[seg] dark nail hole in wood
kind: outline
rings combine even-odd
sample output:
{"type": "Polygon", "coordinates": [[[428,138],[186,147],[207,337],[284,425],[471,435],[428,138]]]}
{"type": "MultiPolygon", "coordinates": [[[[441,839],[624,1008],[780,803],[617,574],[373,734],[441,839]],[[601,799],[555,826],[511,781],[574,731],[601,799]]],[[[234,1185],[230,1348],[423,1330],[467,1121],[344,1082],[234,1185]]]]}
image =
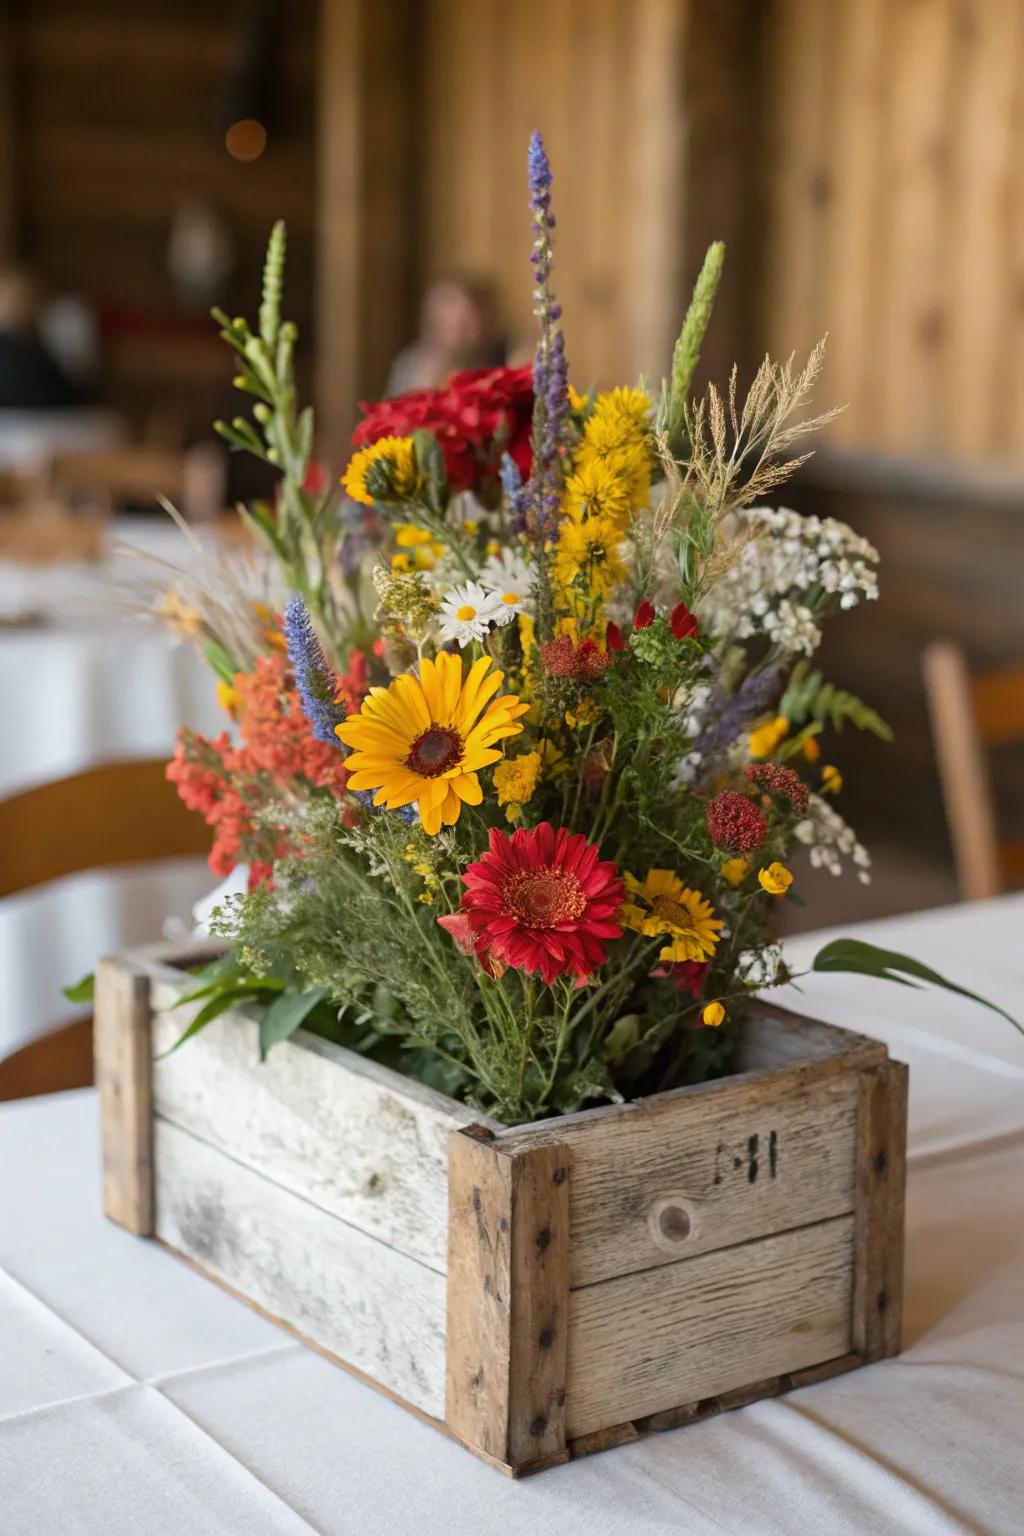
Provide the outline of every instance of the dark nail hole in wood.
{"type": "Polygon", "coordinates": [[[564,1182],[566,1177],[566,1169],[561,1167],[554,1171],[553,1176],[553,1182],[556,1184],[560,1184],[564,1182]]]}
{"type": "Polygon", "coordinates": [[[876,1176],[881,1177],[886,1174],[888,1167],[888,1158],[886,1149],[879,1149],[874,1161],[874,1169],[876,1176]]]}
{"type": "Polygon", "coordinates": [[[879,1313],[885,1313],[888,1305],[888,1299],[886,1291],[881,1291],[878,1296],[877,1301],[877,1309],[879,1313]]]}
{"type": "Polygon", "coordinates": [[[546,1417],[538,1415],[531,1424],[529,1431],[532,1437],[539,1438],[546,1432],[548,1425],[548,1421],[546,1417]]]}
{"type": "Polygon", "coordinates": [[[542,1349],[549,1349],[553,1345],[555,1337],[555,1330],[549,1327],[542,1330],[539,1336],[539,1344],[542,1349]]]}
{"type": "Polygon", "coordinates": [[[539,1230],[537,1234],[537,1247],[539,1252],[542,1253],[547,1249],[551,1241],[551,1229],[546,1227],[539,1230]]]}

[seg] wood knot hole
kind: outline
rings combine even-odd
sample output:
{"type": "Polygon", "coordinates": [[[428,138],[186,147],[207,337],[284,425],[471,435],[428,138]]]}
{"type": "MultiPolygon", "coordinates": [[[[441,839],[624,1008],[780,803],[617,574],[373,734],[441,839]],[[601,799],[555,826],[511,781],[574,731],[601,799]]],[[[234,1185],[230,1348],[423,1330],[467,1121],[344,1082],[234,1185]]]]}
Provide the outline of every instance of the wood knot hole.
{"type": "Polygon", "coordinates": [[[689,1213],[680,1206],[667,1206],[661,1212],[659,1218],[659,1228],[665,1238],[672,1242],[682,1242],[689,1237],[692,1225],[689,1213]]]}
{"type": "Polygon", "coordinates": [[[548,1421],[546,1417],[539,1415],[531,1423],[529,1431],[530,1435],[535,1438],[540,1438],[546,1432],[548,1425],[548,1421]]]}
{"type": "Polygon", "coordinates": [[[648,1228],[652,1241],[664,1252],[674,1254],[694,1235],[697,1223],[696,1213],[691,1202],[683,1196],[669,1193],[656,1200],[648,1212],[648,1228]]]}
{"type": "Polygon", "coordinates": [[[550,1228],[544,1227],[538,1231],[536,1240],[538,1252],[542,1253],[547,1249],[550,1244],[552,1235],[550,1228]]]}
{"type": "Polygon", "coordinates": [[[554,1342],[555,1336],[555,1330],[550,1327],[546,1327],[541,1331],[538,1341],[540,1348],[547,1350],[551,1348],[554,1342]]]}

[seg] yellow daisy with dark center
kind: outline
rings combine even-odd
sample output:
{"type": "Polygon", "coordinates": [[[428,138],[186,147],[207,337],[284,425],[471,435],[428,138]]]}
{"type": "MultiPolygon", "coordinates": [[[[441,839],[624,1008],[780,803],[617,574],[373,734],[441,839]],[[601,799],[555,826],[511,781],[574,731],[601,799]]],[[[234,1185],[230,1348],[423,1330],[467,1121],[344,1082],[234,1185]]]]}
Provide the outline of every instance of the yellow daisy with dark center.
{"type": "Polygon", "coordinates": [[[462,657],[443,652],[421,662],[419,676],[406,672],[387,687],[371,688],[359,712],[335,728],[339,739],[353,750],[347,758],[348,786],[354,790],[375,790],[374,803],[392,810],[416,801],[423,828],[431,836],[457,821],[463,804],[479,804],[483,798],[477,771],[498,761],[501,755],[494,744],[523,730],[519,720],[529,707],[515,695],[497,695],[505,674],[492,668],[489,656],[476,661],[464,677],[462,657]]]}
{"type": "Polygon", "coordinates": [[[628,898],[619,915],[619,920],[625,927],[648,936],[666,936],[670,942],[659,951],[659,960],[668,962],[703,961],[713,955],[724,923],[715,917],[713,907],[700,893],[688,888],[673,871],[650,868],[643,882],[627,872],[624,876],[628,898]]]}

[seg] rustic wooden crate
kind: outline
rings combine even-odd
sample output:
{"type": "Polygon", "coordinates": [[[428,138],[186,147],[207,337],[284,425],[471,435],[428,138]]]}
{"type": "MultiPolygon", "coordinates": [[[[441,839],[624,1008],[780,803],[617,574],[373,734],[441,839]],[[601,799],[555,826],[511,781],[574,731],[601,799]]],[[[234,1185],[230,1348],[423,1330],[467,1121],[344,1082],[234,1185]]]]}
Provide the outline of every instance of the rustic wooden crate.
{"type": "Polygon", "coordinates": [[[898,1351],[901,1313],[907,1069],[877,1041],[764,1006],[748,1021],[738,1074],[719,1081],[520,1128],[485,1123],[455,1100],[302,1031],[259,1061],[257,1021],[243,1008],[224,1016],[167,1059],[155,1060],[178,1037],[198,1005],[174,1006],[191,981],[174,965],[143,951],[102,961],[97,976],[96,1051],[103,1126],[104,1201],[108,1216],[137,1234],[153,1236],[322,1352],[358,1373],[503,1470],[519,1475],[816,1381],[898,1351]]]}

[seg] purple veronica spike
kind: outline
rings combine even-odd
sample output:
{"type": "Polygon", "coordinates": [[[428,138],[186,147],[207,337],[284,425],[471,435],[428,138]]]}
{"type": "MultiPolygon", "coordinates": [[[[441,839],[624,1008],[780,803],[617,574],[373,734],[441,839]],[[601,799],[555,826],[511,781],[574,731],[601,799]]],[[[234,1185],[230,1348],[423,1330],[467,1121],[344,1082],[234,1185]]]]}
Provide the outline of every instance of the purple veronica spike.
{"type": "Polygon", "coordinates": [[[288,656],[304,711],[317,741],[343,750],[334,728],[345,719],[345,710],[335,701],[336,679],[326,659],[302,599],[293,595],[286,608],[283,624],[288,656]]]}
{"type": "Polygon", "coordinates": [[[515,505],[529,532],[541,542],[551,537],[556,529],[561,496],[562,452],[569,418],[568,367],[560,326],[561,307],[555,300],[550,287],[552,256],[551,233],[556,223],[551,211],[552,171],[541,136],[534,131],[528,150],[528,175],[534,234],[531,262],[534,270],[534,301],[541,332],[534,361],[534,417],[533,430],[534,464],[532,478],[515,505]]]}
{"type": "Polygon", "coordinates": [[[751,721],[766,710],[777,696],[782,678],[781,668],[776,665],[748,675],[716,720],[711,722],[693,744],[693,749],[706,760],[727,750],[751,721]]]}

